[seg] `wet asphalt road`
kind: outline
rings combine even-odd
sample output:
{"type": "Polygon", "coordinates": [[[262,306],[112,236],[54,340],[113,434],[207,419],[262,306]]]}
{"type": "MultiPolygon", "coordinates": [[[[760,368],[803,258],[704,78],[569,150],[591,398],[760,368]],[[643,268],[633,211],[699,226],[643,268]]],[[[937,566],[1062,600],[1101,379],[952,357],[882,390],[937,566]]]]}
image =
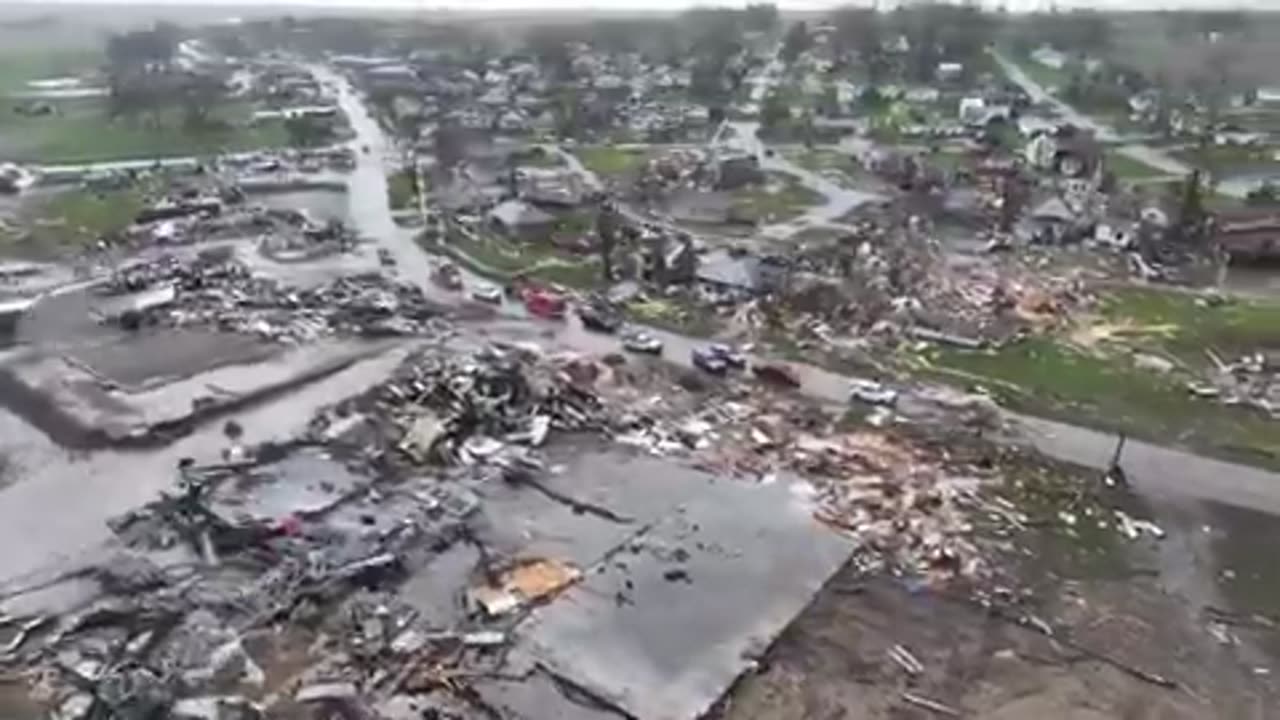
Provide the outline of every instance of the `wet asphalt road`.
{"type": "MultiPolygon", "coordinates": [[[[348,81],[324,67],[314,67],[317,75],[340,88],[339,102],[350,119],[357,136],[353,143],[360,159],[349,188],[351,221],[365,234],[382,244],[396,256],[401,278],[418,283],[431,298],[451,304],[468,302],[465,292],[451,292],[427,280],[435,260],[412,240],[415,233],[395,226],[386,199],[386,167],[383,161],[392,146],[348,81]],[[359,150],[367,145],[368,154],[359,150]]],[[[1127,443],[1123,463],[1135,487],[1145,493],[1206,501],[1280,515],[1280,474],[1257,468],[1210,459],[1180,450],[1132,440],[1127,443]]],[[[1051,458],[1101,470],[1107,466],[1116,442],[1114,435],[1054,421],[1008,414],[1026,440],[1051,458]]],[[[617,338],[585,330],[572,314],[562,322],[530,318],[519,304],[504,301],[497,309],[500,319],[488,324],[486,331],[504,338],[547,340],[581,352],[601,353],[620,350],[617,338]]],[[[799,391],[828,403],[846,404],[850,379],[814,366],[791,363],[803,383],[799,391]]],[[[655,328],[644,328],[664,342],[664,360],[691,367],[690,353],[706,341],[655,328]]],[[[902,408],[905,414],[929,413],[912,388],[904,388],[902,408]]],[[[850,192],[839,204],[863,202],[867,195],[850,192]]],[[[466,287],[488,281],[463,273],[466,287]]],[[[754,130],[749,124],[737,129],[739,133],[754,130]]],[[[763,154],[763,144],[756,140],[757,152],[763,154]]]]}

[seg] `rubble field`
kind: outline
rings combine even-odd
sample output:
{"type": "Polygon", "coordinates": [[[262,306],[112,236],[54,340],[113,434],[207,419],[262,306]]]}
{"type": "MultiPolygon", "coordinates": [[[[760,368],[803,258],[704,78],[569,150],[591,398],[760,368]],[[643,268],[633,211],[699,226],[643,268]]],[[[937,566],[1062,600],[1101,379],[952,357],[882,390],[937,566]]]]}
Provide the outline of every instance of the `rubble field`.
{"type": "Polygon", "coordinates": [[[230,423],[222,460],[181,460],[173,490],[109,523],[121,545],[118,554],[65,576],[82,588],[77,602],[36,612],[13,602],[47,587],[10,590],[7,657],[35,701],[66,718],[111,717],[281,717],[321,709],[410,718],[430,707],[440,717],[697,717],[711,707],[842,566],[859,575],[893,569],[926,587],[992,576],[970,526],[970,515],[988,506],[980,488],[999,479],[995,466],[947,456],[940,447],[868,429],[831,434],[833,417],[805,401],[776,398],[768,415],[747,404],[766,387],[732,383],[686,389],[682,371],[606,358],[554,354],[521,343],[463,352],[423,349],[379,385],[318,413],[307,432],[286,443],[251,446],[230,423]]]}

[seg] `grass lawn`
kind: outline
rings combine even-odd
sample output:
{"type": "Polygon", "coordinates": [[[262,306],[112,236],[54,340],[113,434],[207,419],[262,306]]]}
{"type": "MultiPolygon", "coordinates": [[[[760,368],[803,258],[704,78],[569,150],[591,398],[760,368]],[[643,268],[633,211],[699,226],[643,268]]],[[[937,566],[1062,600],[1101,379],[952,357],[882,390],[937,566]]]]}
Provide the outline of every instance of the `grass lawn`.
{"type": "Polygon", "coordinates": [[[182,156],[207,156],[225,152],[284,146],[289,139],[282,123],[275,121],[248,126],[250,108],[242,104],[229,105],[216,114],[215,121],[208,128],[192,129],[184,127],[179,108],[164,114],[158,127],[139,119],[107,119],[102,99],[89,99],[57,103],[59,115],[27,118],[7,110],[0,112],[0,152],[9,160],[50,164],[182,156]]]}
{"type": "Polygon", "coordinates": [[[64,49],[48,50],[30,49],[22,51],[12,51],[0,49],[0,94],[29,89],[26,85],[27,81],[65,76],[81,77],[96,70],[106,60],[99,49],[64,49]]]}
{"type": "Polygon", "coordinates": [[[416,207],[417,203],[413,174],[411,170],[400,170],[387,177],[389,207],[394,210],[401,210],[416,207]]]}
{"type": "Polygon", "coordinates": [[[1185,148],[1173,151],[1171,155],[1189,165],[1225,175],[1235,172],[1273,168],[1280,169],[1280,161],[1276,160],[1277,147],[1269,145],[1255,146],[1219,146],[1215,145],[1203,149],[1196,147],[1185,148]]]}
{"type": "Polygon", "coordinates": [[[1214,306],[1199,303],[1193,294],[1127,287],[1107,294],[1095,322],[1073,333],[1073,340],[1038,337],[991,351],[932,350],[925,356],[930,370],[939,370],[951,379],[987,385],[1003,402],[1016,409],[1167,443],[1181,442],[1206,453],[1280,469],[1280,424],[1251,409],[1231,407],[1189,395],[1184,383],[1212,364],[1204,350],[1211,349],[1228,362],[1244,352],[1280,347],[1280,303],[1229,302],[1214,306]],[[1137,367],[1130,357],[1134,351],[1153,353],[1176,361],[1180,368],[1166,374],[1137,367]]]}
{"type": "Polygon", "coordinates": [[[1015,343],[995,351],[934,350],[928,359],[932,366],[979,384],[985,384],[1007,407],[1106,430],[1119,431],[1164,444],[1183,443],[1206,453],[1280,469],[1280,425],[1255,412],[1192,397],[1181,383],[1170,377],[1133,367],[1122,359],[1082,352],[1046,337],[1015,343]]]}
{"type": "Polygon", "coordinates": [[[626,314],[637,323],[698,337],[710,337],[721,328],[716,315],[710,309],[678,298],[656,298],[643,301],[635,301],[626,305],[626,314]]]}
{"type": "MultiPolygon", "coordinates": [[[[579,258],[560,254],[545,246],[511,242],[495,236],[483,235],[473,240],[456,233],[451,236],[447,247],[457,251],[454,257],[475,272],[503,283],[518,274],[549,282],[577,288],[592,288],[601,284],[602,279],[598,261],[594,258],[579,258]]],[[[436,251],[444,248],[436,246],[429,249],[436,251]]]]}
{"type": "Polygon", "coordinates": [[[784,156],[796,164],[811,171],[820,173],[825,170],[846,170],[852,167],[854,163],[852,158],[847,154],[827,149],[816,149],[812,150],[793,150],[784,152],[784,156]]]}
{"type": "Polygon", "coordinates": [[[1203,350],[1211,349],[1228,361],[1238,355],[1262,349],[1280,349],[1280,302],[1234,300],[1215,305],[1203,303],[1193,294],[1142,288],[1125,288],[1109,293],[1103,300],[1101,310],[1103,317],[1117,326],[1130,329],[1116,339],[1136,347],[1155,348],[1174,356],[1193,367],[1202,367],[1209,361],[1203,350]]]}
{"type": "Polygon", "coordinates": [[[1053,68],[1043,64],[1029,57],[1017,58],[1010,58],[1033,80],[1055,95],[1059,95],[1057,90],[1066,86],[1071,77],[1067,71],[1053,68]]]}
{"type": "Polygon", "coordinates": [[[1116,178],[1121,180],[1130,179],[1138,179],[1163,176],[1169,174],[1115,151],[1107,151],[1105,159],[1105,168],[1115,174],[1116,178]]]}
{"type": "Polygon", "coordinates": [[[619,176],[629,174],[643,167],[647,159],[647,155],[642,150],[627,150],[606,146],[595,146],[579,149],[576,153],[586,168],[600,175],[607,176],[619,176]]]}
{"type": "MultiPolygon", "coordinates": [[[[76,189],[37,199],[19,211],[21,223],[26,232],[22,242],[36,255],[50,255],[65,251],[74,251],[86,247],[103,236],[120,232],[130,225],[144,205],[145,191],[141,186],[101,191],[76,189]]],[[[6,242],[17,242],[19,237],[8,237],[6,242]]]]}
{"type": "Polygon", "coordinates": [[[802,185],[798,179],[784,174],[771,174],[764,185],[752,185],[733,191],[734,201],[733,214],[745,220],[754,220],[767,223],[784,221],[796,217],[809,208],[822,202],[823,196],[802,185]]]}

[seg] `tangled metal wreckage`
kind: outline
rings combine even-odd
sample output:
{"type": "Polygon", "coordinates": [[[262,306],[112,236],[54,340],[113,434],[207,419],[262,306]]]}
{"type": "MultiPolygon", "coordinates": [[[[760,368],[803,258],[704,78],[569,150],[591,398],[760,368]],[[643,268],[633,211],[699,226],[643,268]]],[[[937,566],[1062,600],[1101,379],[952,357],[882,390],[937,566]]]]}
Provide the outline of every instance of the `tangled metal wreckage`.
{"type": "Polygon", "coordinates": [[[992,470],[959,464],[934,449],[872,431],[838,433],[819,409],[775,397],[764,416],[750,404],[761,387],[732,386],[723,394],[688,391],[653,368],[511,346],[463,354],[424,349],[378,386],[319,413],[305,433],[289,444],[236,448],[221,465],[179,464],[175,490],[111,522],[121,554],[76,574],[89,596],[61,612],[5,617],[4,661],[59,718],[444,717],[590,718],[602,717],[691,718],[704,714],[840,567],[887,568],[922,579],[977,578],[987,572],[966,520],[992,470]]]}

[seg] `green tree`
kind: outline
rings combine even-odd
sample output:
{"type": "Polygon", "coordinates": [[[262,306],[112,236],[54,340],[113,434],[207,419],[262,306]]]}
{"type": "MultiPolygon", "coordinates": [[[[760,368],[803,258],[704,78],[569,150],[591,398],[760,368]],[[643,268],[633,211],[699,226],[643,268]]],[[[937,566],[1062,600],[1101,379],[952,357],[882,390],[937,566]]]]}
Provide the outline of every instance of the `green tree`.
{"type": "Polygon", "coordinates": [[[536,58],[543,69],[553,78],[559,80],[566,80],[572,77],[572,56],[569,45],[573,41],[581,39],[584,31],[569,26],[561,25],[536,25],[527,32],[524,40],[527,51],[536,58]]]}
{"type": "Polygon", "coordinates": [[[301,115],[284,119],[284,126],[291,145],[298,148],[319,147],[330,144],[336,140],[336,133],[332,123],[328,118],[301,115]]]}
{"type": "Polygon", "coordinates": [[[775,90],[765,97],[760,114],[760,122],[765,130],[774,130],[784,126],[791,120],[791,111],[789,103],[783,95],[775,90]]]}
{"type": "Polygon", "coordinates": [[[433,151],[436,169],[447,173],[451,171],[465,159],[466,137],[466,130],[451,118],[446,118],[436,129],[433,139],[433,151]]]}
{"type": "Polygon", "coordinates": [[[1203,205],[1201,172],[1195,169],[1185,181],[1182,188],[1173,229],[1175,236],[1183,242],[1190,244],[1198,244],[1206,239],[1208,228],[1208,216],[1203,205]]]}
{"type": "Polygon", "coordinates": [[[1266,181],[1248,192],[1245,199],[1245,203],[1250,206],[1257,207],[1269,207],[1280,204],[1280,190],[1274,182],[1266,181]]]}
{"type": "Polygon", "coordinates": [[[805,21],[797,21],[790,26],[784,38],[781,54],[782,59],[788,63],[793,62],[804,52],[813,47],[813,38],[805,21]]]}
{"type": "Polygon", "coordinates": [[[760,3],[756,4],[748,4],[744,11],[743,25],[748,29],[763,32],[769,32],[775,29],[780,21],[780,16],[776,5],[772,3],[760,3]]]}
{"type": "Polygon", "coordinates": [[[595,229],[599,241],[598,246],[600,252],[602,275],[605,282],[613,282],[613,266],[612,257],[621,229],[621,216],[613,202],[606,199],[597,209],[595,221],[595,229]]]}
{"type": "Polygon", "coordinates": [[[158,23],[153,28],[110,35],[106,43],[108,93],[108,113],[111,117],[140,115],[149,112],[154,123],[159,124],[162,110],[175,93],[173,78],[169,77],[180,34],[179,28],[171,23],[158,23]]]}
{"type": "Polygon", "coordinates": [[[830,19],[836,29],[834,40],[836,51],[842,57],[850,53],[855,53],[870,73],[873,61],[884,56],[883,46],[883,35],[880,16],[874,9],[854,6],[845,6],[835,10],[830,19]]]}
{"type": "Polygon", "coordinates": [[[187,74],[179,86],[179,96],[184,112],[184,123],[191,128],[199,128],[208,126],[213,112],[225,99],[227,94],[227,87],[221,78],[201,73],[187,74]]]}
{"type": "Polygon", "coordinates": [[[570,85],[565,85],[557,94],[552,110],[554,116],[557,135],[562,138],[575,138],[581,129],[582,121],[582,115],[579,96],[576,88],[570,85]]]}

